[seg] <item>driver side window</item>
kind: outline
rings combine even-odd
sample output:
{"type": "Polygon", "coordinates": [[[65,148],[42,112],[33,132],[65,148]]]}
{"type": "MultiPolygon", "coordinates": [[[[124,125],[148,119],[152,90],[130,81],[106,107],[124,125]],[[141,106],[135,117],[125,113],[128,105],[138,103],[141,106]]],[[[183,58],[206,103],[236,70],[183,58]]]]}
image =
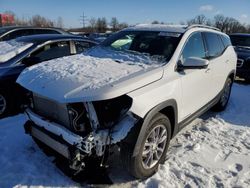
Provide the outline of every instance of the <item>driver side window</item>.
{"type": "Polygon", "coordinates": [[[204,59],[206,57],[204,45],[202,36],[200,32],[193,34],[188,40],[182,52],[181,58],[180,59],[183,64],[187,58],[188,59],[190,57],[196,57],[204,59]]]}

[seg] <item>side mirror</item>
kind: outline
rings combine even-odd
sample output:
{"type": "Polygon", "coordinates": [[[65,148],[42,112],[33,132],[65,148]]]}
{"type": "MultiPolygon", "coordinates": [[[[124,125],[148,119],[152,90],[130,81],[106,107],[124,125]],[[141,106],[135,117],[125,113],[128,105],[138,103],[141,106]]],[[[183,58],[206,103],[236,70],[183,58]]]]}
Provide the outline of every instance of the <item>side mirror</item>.
{"type": "Polygon", "coordinates": [[[178,63],[178,68],[179,70],[190,69],[203,69],[207,68],[207,67],[209,63],[209,61],[208,60],[196,57],[190,57],[186,59],[182,65],[182,63],[178,63]]]}
{"type": "Polygon", "coordinates": [[[36,57],[27,57],[23,59],[22,62],[24,64],[27,66],[31,66],[40,62],[40,58],[36,57]]]}

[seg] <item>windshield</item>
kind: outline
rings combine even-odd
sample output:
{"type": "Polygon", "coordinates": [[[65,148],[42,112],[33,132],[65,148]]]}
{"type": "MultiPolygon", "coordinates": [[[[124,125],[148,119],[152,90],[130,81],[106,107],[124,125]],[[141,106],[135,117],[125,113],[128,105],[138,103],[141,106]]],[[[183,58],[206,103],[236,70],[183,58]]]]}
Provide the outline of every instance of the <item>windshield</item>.
{"type": "Polygon", "coordinates": [[[180,33],[165,32],[145,31],[122,31],[118,33],[113,35],[102,43],[101,45],[105,47],[108,47],[114,50],[140,55],[145,55],[149,56],[153,59],[158,61],[165,62],[169,61],[173,54],[179,42],[181,37],[180,33]]]}
{"type": "Polygon", "coordinates": [[[9,40],[11,41],[6,41],[0,42],[0,63],[6,62],[7,61],[19,54],[30,47],[31,45],[32,47],[32,43],[18,42],[15,40],[9,40]]]}
{"type": "Polygon", "coordinates": [[[250,36],[230,36],[233,46],[237,46],[250,47],[250,36]]]}

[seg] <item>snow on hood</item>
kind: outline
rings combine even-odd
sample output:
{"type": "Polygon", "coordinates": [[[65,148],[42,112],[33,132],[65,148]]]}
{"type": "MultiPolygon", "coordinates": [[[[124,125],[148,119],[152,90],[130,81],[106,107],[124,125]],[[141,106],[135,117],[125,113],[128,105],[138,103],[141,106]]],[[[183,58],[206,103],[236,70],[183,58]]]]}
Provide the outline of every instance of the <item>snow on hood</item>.
{"type": "Polygon", "coordinates": [[[0,42],[0,63],[3,62],[7,61],[12,58],[18,54],[22,52],[31,46],[32,46],[32,43],[17,42],[16,40],[9,40],[11,41],[6,41],[0,42]]]}
{"type": "MultiPolygon", "coordinates": [[[[121,63],[109,58],[97,58],[81,54],[79,55],[69,56],[48,61],[26,68],[20,75],[17,81],[20,85],[33,92],[62,103],[71,102],[78,102],[84,100],[100,100],[119,95],[117,96],[136,88],[128,88],[125,92],[124,88],[118,91],[114,92],[114,85],[116,85],[118,81],[123,81],[127,78],[144,72],[150,70],[156,66],[137,64],[133,62],[129,61],[121,63]],[[110,91],[113,95],[107,95],[110,91]]],[[[162,71],[157,74],[157,78],[154,76],[145,82],[149,83],[162,76],[162,71]]]]}

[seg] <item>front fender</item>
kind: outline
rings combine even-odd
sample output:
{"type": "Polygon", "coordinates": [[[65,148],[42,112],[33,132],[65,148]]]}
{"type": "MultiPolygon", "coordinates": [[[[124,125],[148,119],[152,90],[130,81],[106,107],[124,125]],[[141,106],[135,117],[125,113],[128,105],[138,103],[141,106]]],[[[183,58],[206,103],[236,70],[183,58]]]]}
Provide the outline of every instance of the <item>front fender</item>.
{"type": "Polygon", "coordinates": [[[147,128],[150,121],[157,113],[164,109],[168,107],[172,107],[174,109],[175,121],[173,127],[172,125],[173,131],[173,135],[175,135],[178,131],[178,115],[177,104],[175,100],[174,99],[170,99],[156,106],[148,112],[144,119],[142,124],[138,135],[138,139],[137,140],[134,148],[133,157],[137,155],[139,152],[140,148],[142,144],[143,139],[146,133],[147,128]]]}

